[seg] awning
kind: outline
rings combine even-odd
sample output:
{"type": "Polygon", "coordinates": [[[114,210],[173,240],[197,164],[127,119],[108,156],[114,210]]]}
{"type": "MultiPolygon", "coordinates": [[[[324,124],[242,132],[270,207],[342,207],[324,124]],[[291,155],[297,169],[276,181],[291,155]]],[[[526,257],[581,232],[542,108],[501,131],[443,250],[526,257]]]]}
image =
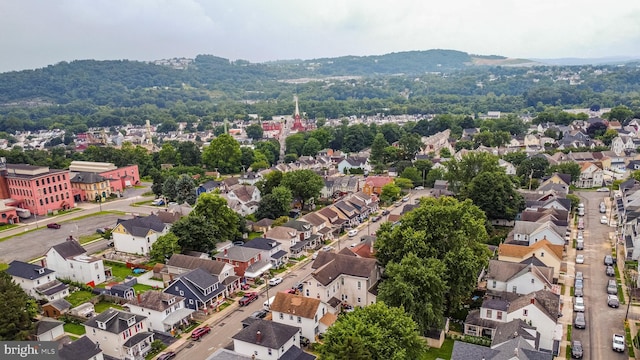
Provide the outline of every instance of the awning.
{"type": "Polygon", "coordinates": [[[298,242],[292,246],[290,248],[291,251],[299,251],[303,249],[308,243],[307,239],[302,241],[298,242]]]}
{"type": "Polygon", "coordinates": [[[260,261],[262,262],[255,263],[250,266],[245,272],[245,277],[252,278],[256,278],[261,277],[263,273],[272,268],[272,264],[269,262],[260,261]]]}
{"type": "Polygon", "coordinates": [[[171,326],[181,321],[192,314],[195,310],[185,308],[181,308],[177,310],[168,315],[162,322],[163,324],[171,326]]]}
{"type": "Polygon", "coordinates": [[[274,259],[279,259],[287,255],[287,252],[283,250],[281,250],[271,255],[271,258],[274,259]]]}

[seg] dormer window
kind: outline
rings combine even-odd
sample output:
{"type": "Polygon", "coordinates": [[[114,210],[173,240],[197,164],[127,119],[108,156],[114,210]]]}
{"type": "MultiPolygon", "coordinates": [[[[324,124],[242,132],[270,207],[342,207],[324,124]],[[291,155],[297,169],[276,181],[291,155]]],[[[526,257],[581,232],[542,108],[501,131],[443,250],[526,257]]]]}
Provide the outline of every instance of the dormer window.
{"type": "Polygon", "coordinates": [[[45,270],[44,268],[40,268],[36,271],[38,271],[38,274],[44,274],[45,270]]]}
{"type": "Polygon", "coordinates": [[[136,321],[136,320],[135,316],[133,316],[127,319],[127,325],[130,326],[134,325],[136,321]]]}
{"type": "Polygon", "coordinates": [[[175,298],[171,298],[168,300],[168,304],[170,305],[174,303],[175,302],[175,298]]]}
{"type": "Polygon", "coordinates": [[[101,321],[96,321],[97,324],[99,329],[105,330],[106,328],[106,323],[105,323],[101,321]]]}

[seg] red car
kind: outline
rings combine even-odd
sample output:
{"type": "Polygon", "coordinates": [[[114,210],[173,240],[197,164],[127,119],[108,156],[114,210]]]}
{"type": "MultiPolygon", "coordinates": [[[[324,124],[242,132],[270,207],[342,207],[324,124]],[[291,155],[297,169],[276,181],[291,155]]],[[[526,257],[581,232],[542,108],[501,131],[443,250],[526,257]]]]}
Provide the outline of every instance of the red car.
{"type": "Polygon", "coordinates": [[[61,227],[61,225],[57,223],[49,223],[48,225],[47,223],[47,228],[58,229],[62,228],[61,227]]]}
{"type": "Polygon", "coordinates": [[[202,327],[197,329],[192,332],[191,338],[195,340],[198,340],[203,336],[207,334],[211,331],[211,328],[208,326],[204,326],[202,327]]]}
{"type": "Polygon", "coordinates": [[[250,293],[245,293],[244,297],[239,300],[239,305],[241,306],[245,306],[249,305],[252,302],[258,299],[258,294],[255,292],[248,292],[250,293]]]}

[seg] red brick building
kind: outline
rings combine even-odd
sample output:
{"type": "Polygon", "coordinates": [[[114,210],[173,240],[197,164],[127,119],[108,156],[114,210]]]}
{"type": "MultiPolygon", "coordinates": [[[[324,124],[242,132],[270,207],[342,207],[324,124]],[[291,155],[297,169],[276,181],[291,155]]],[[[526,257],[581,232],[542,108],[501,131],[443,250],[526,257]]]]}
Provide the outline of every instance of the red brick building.
{"type": "Polygon", "coordinates": [[[138,165],[130,165],[119,168],[112,163],[77,161],[72,161],[70,167],[70,171],[75,172],[82,172],[95,173],[105,178],[109,183],[110,193],[121,194],[123,193],[125,188],[137,185],[140,183],[140,178],[138,165]]]}

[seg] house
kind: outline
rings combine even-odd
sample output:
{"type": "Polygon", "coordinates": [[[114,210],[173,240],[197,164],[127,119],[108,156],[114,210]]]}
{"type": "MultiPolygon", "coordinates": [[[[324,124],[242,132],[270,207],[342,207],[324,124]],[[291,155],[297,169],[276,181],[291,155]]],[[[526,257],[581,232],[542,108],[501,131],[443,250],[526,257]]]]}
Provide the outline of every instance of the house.
{"type": "Polygon", "coordinates": [[[164,293],[159,291],[146,291],[127,303],[127,307],[131,313],[139,315],[147,316],[150,329],[161,332],[175,334],[175,329],[183,327],[188,327],[192,318],[193,309],[186,308],[185,303],[185,298],[168,293],[164,293]]]}
{"type": "Polygon", "coordinates": [[[346,223],[345,222],[346,227],[354,227],[361,223],[361,215],[358,209],[357,209],[351,204],[344,200],[340,200],[334,204],[331,208],[338,212],[338,215],[345,219],[346,223]]]}
{"type": "Polygon", "coordinates": [[[271,263],[273,268],[277,269],[285,265],[288,261],[288,253],[284,250],[282,250],[281,244],[275,240],[267,238],[258,237],[248,241],[242,246],[245,247],[261,250],[263,253],[261,257],[264,259],[268,259],[271,263]]]}
{"type": "Polygon", "coordinates": [[[64,299],[57,299],[47,303],[42,306],[43,314],[46,317],[52,318],[56,319],[68,312],[71,308],[72,305],[64,299]]]}
{"type": "Polygon", "coordinates": [[[254,186],[258,181],[262,180],[262,175],[259,173],[251,171],[242,174],[239,180],[239,183],[254,186]]]}
{"type": "Polygon", "coordinates": [[[181,275],[181,276],[168,285],[163,291],[164,293],[185,298],[184,304],[186,308],[207,313],[211,309],[216,309],[224,300],[224,286],[221,286],[217,277],[200,268],[197,268],[181,275]]]}
{"type": "Polygon", "coordinates": [[[538,350],[530,343],[533,342],[527,338],[531,337],[527,331],[522,336],[520,332],[517,332],[518,336],[506,342],[494,346],[488,347],[455,340],[451,356],[451,360],[476,360],[480,359],[489,360],[493,360],[512,359],[516,358],[536,360],[553,360],[555,356],[551,353],[538,350]]]}
{"type": "Polygon", "coordinates": [[[346,226],[346,220],[339,216],[339,211],[330,207],[325,207],[321,209],[314,213],[326,219],[331,225],[334,236],[337,236],[346,226]]]}
{"type": "Polygon", "coordinates": [[[258,221],[253,223],[252,230],[255,232],[265,233],[271,229],[273,224],[274,220],[267,218],[263,218],[258,221]]]}
{"type": "Polygon", "coordinates": [[[116,359],[125,360],[137,360],[146,355],[151,349],[151,344],[154,340],[154,333],[150,331],[147,317],[111,308],[91,318],[84,323],[87,337],[95,344],[99,344],[102,349],[104,354],[116,359]]]}
{"type": "Polygon", "coordinates": [[[94,342],[87,336],[83,336],[75,341],[63,344],[62,347],[58,351],[58,358],[61,360],[104,360],[104,356],[99,344],[94,342]]]}
{"type": "Polygon", "coordinates": [[[513,164],[502,159],[499,159],[499,166],[505,169],[505,173],[508,175],[516,175],[516,168],[513,164]]]}
{"type": "Polygon", "coordinates": [[[163,282],[167,285],[182,274],[198,268],[205,270],[210,274],[217,277],[219,282],[225,287],[225,296],[229,296],[240,288],[240,277],[235,275],[234,268],[231,264],[225,262],[217,261],[207,258],[203,258],[180,254],[173,254],[164,267],[161,272],[163,282]]]}
{"type": "Polygon", "coordinates": [[[57,277],[94,286],[102,283],[106,280],[105,269],[102,259],[87,255],[87,251],[74,239],[70,239],[66,241],[50,248],[45,255],[46,266],[56,272],[57,277]]]}
{"type": "Polygon", "coordinates": [[[64,322],[54,319],[45,317],[41,319],[36,323],[35,329],[36,341],[54,341],[64,336],[65,334],[64,327],[63,329],[64,322]]]}
{"type": "Polygon", "coordinates": [[[487,285],[487,291],[490,293],[496,293],[509,292],[524,295],[540,290],[556,291],[559,295],[560,288],[553,285],[553,268],[547,267],[543,265],[535,265],[531,263],[518,263],[496,260],[490,260],[488,270],[486,277],[487,285]]]}
{"type": "Polygon", "coordinates": [[[272,266],[270,260],[262,258],[262,251],[257,249],[250,248],[242,246],[234,246],[214,255],[214,260],[227,263],[234,267],[235,275],[253,279],[261,277],[263,273],[269,270],[272,266]]]}
{"type": "Polygon", "coordinates": [[[526,295],[522,295],[511,301],[500,299],[486,299],[479,310],[471,310],[467,316],[464,326],[464,335],[495,337],[497,325],[519,319],[535,327],[540,334],[540,350],[551,352],[558,347],[563,333],[556,331],[558,317],[560,313],[560,296],[549,291],[541,290],[526,295]]]}
{"type": "Polygon", "coordinates": [[[57,280],[55,271],[41,266],[20,261],[14,260],[9,265],[6,271],[12,277],[13,281],[17,284],[30,296],[39,299],[50,301],[63,298],[69,295],[69,289],[68,285],[64,284],[57,280]]]}
{"type": "Polygon", "coordinates": [[[257,211],[259,203],[261,199],[260,191],[255,186],[249,185],[240,185],[231,190],[227,193],[228,203],[229,207],[242,216],[246,216],[254,213],[257,211]]]}
{"type": "Polygon", "coordinates": [[[368,158],[364,157],[348,157],[343,159],[337,164],[337,168],[340,174],[345,174],[349,173],[350,169],[359,169],[366,174],[371,171],[371,167],[368,162],[368,158]]]}
{"type": "Polygon", "coordinates": [[[211,193],[215,191],[217,189],[221,189],[222,185],[223,185],[221,181],[210,180],[200,185],[196,188],[196,195],[198,198],[201,194],[206,193],[211,193]]]}
{"type": "Polygon", "coordinates": [[[510,233],[507,239],[506,243],[519,243],[529,245],[529,246],[534,244],[538,241],[545,239],[556,245],[564,245],[567,228],[558,226],[549,221],[544,223],[534,222],[516,221],[513,229],[510,233]]]}
{"type": "Polygon", "coordinates": [[[375,194],[379,196],[382,192],[382,188],[383,186],[393,182],[393,178],[386,176],[370,176],[366,178],[365,183],[362,190],[365,194],[370,195],[375,194]]]}
{"type": "Polygon", "coordinates": [[[119,219],[116,226],[112,231],[114,246],[116,251],[134,254],[148,255],[152,246],[159,236],[165,235],[169,231],[169,226],[162,222],[160,218],[156,215],[150,215],[145,217],[134,217],[133,219],[123,220],[119,219]]]}
{"type": "Polygon", "coordinates": [[[322,240],[330,240],[334,238],[334,232],[330,223],[327,219],[315,212],[304,215],[299,219],[312,225],[312,234],[319,234],[322,240]]]}
{"type": "Polygon", "coordinates": [[[111,196],[111,190],[109,180],[96,173],[88,172],[78,172],[70,180],[73,195],[75,201],[102,201],[111,196]]]}
{"type": "Polygon", "coordinates": [[[109,285],[103,288],[99,287],[94,288],[92,291],[95,294],[99,294],[112,296],[121,298],[126,300],[130,300],[134,298],[136,294],[136,292],[133,286],[137,284],[137,279],[128,279],[121,283],[113,285],[109,285]]]}
{"type": "Polygon", "coordinates": [[[566,174],[554,173],[550,176],[542,179],[542,181],[539,186],[539,187],[543,187],[545,185],[549,183],[558,184],[566,186],[568,188],[571,184],[571,174],[566,174]]]}
{"type": "Polygon", "coordinates": [[[259,319],[232,336],[235,352],[258,359],[292,359],[301,360],[312,359],[314,356],[304,353],[301,354],[300,345],[300,327],[287,325],[276,322],[259,319]],[[286,354],[291,351],[290,355],[286,354]]]}
{"type": "Polygon", "coordinates": [[[341,253],[337,254],[323,251],[319,253],[312,265],[313,272],[304,280],[302,292],[304,296],[316,298],[325,303],[331,303],[336,301],[355,306],[365,306],[376,302],[376,286],[381,276],[381,271],[375,259],[358,257],[354,254],[348,255],[341,253]]]}
{"type": "Polygon", "coordinates": [[[317,335],[325,332],[331,324],[328,325],[320,321],[325,315],[329,314],[327,306],[318,299],[278,291],[273,302],[270,307],[272,314],[272,321],[283,324],[302,328],[300,334],[314,343],[317,335]]]}
{"type": "Polygon", "coordinates": [[[276,226],[264,233],[264,237],[272,239],[279,241],[282,245],[284,250],[288,252],[292,255],[297,255],[302,251],[302,247],[293,247],[301,240],[296,230],[292,228],[280,226],[276,226]]]}
{"type": "Polygon", "coordinates": [[[498,248],[498,260],[519,263],[526,262],[530,259],[534,259],[548,267],[553,268],[553,273],[554,279],[557,279],[561,271],[562,266],[564,245],[556,245],[547,240],[541,240],[530,246],[526,246],[509,244],[500,244],[498,248]]]}
{"type": "Polygon", "coordinates": [[[602,168],[594,163],[586,162],[581,165],[580,174],[579,178],[574,182],[575,186],[579,188],[587,188],[600,187],[604,185],[603,178],[604,173],[602,168]]]}

